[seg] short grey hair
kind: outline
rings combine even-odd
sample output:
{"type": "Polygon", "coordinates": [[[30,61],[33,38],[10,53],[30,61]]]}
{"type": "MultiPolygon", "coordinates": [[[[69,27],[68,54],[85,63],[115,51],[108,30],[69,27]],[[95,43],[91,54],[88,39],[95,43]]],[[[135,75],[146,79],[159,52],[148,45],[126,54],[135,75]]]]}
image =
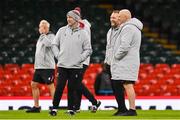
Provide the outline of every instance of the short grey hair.
{"type": "Polygon", "coordinates": [[[49,29],[50,27],[50,23],[46,20],[42,20],[41,19],[40,24],[46,24],[49,29]]]}

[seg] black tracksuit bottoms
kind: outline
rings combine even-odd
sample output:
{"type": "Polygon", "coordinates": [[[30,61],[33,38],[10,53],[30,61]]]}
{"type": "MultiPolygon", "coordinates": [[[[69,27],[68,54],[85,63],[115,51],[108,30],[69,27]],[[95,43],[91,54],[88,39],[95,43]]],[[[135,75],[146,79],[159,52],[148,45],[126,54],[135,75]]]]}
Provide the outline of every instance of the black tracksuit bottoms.
{"type": "MultiPolygon", "coordinates": [[[[78,110],[80,109],[81,102],[82,96],[83,95],[94,105],[98,104],[97,103],[97,101],[93,95],[85,85],[81,82],[80,87],[77,89],[75,103],[75,109],[78,110]]],[[[82,74],[81,78],[83,81],[83,77],[85,72],[88,67],[87,65],[83,65],[82,74]]]]}
{"type": "Polygon", "coordinates": [[[118,105],[118,111],[122,112],[126,112],[127,110],[125,103],[125,97],[124,88],[122,82],[119,80],[111,80],[112,87],[114,94],[115,97],[118,105]]]}
{"type": "MultiPolygon", "coordinates": [[[[125,93],[123,83],[119,80],[115,80],[111,79],[111,84],[113,91],[115,97],[118,104],[118,111],[124,112],[128,110],[127,109],[125,103],[125,93]]],[[[112,77],[110,69],[110,65],[106,65],[106,69],[108,73],[110,76],[111,77],[112,77]]]]}
{"type": "Polygon", "coordinates": [[[74,110],[73,105],[74,107],[75,101],[74,102],[75,98],[75,92],[73,91],[77,91],[77,88],[79,88],[82,80],[81,78],[82,74],[82,69],[66,68],[58,67],[58,78],[56,86],[56,88],[53,101],[53,109],[57,109],[58,107],[63,94],[63,91],[66,85],[67,80],[68,82],[67,86],[68,88],[68,110],[74,110]]]}

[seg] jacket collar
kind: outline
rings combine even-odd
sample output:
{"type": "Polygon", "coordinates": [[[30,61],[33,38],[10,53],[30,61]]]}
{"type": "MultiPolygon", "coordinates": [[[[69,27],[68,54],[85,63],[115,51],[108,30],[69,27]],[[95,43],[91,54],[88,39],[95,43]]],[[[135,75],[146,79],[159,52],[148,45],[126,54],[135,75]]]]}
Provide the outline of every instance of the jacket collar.
{"type": "Polygon", "coordinates": [[[72,29],[72,26],[71,28],[68,24],[67,27],[74,32],[78,31],[82,28],[79,27],[79,24],[77,28],[72,29]]]}

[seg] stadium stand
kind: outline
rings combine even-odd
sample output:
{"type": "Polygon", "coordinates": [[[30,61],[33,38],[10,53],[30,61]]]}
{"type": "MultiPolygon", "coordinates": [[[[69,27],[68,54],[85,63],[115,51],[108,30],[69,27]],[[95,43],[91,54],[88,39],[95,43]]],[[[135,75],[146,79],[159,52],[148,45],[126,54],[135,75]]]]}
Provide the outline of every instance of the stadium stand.
{"type": "MultiPolygon", "coordinates": [[[[94,93],[94,82],[96,76],[102,69],[100,64],[104,59],[106,40],[106,34],[110,26],[109,21],[109,14],[112,9],[116,9],[127,8],[133,11],[134,15],[143,21],[144,25],[141,49],[141,65],[139,75],[139,79],[136,85],[137,96],[163,96],[180,95],[180,42],[179,38],[180,30],[180,9],[178,5],[180,4],[178,0],[158,0],[154,1],[142,0],[136,1],[132,0],[124,1],[117,1],[101,0],[97,1],[83,0],[75,1],[57,0],[24,0],[20,1],[12,0],[7,0],[5,1],[0,1],[0,16],[2,16],[0,20],[0,92],[0,96],[31,96],[30,84],[34,70],[33,69],[34,56],[36,41],[38,38],[38,24],[41,19],[47,19],[51,24],[51,28],[53,32],[57,32],[58,28],[66,24],[66,12],[79,5],[82,9],[83,16],[91,22],[92,26],[92,41],[93,53],[91,59],[91,64],[85,74],[83,82],[87,85],[90,90],[94,93]],[[175,8],[177,9],[170,9],[175,8]]],[[[44,96],[49,96],[47,88],[41,85],[42,90],[41,95],[44,96]]],[[[67,92],[67,88],[64,93],[64,96],[67,92]]]]}

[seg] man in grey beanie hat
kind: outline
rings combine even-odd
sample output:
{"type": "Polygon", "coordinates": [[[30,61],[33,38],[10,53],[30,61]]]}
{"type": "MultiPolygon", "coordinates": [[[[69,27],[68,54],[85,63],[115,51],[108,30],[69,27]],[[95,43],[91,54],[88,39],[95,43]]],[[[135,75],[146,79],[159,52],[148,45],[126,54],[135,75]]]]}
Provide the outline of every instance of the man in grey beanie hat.
{"type": "Polygon", "coordinates": [[[75,21],[80,21],[81,20],[81,16],[79,11],[77,10],[72,10],[68,12],[67,15],[68,16],[72,17],[75,21]]]}
{"type": "Polygon", "coordinates": [[[89,39],[90,39],[86,31],[80,27],[79,28],[80,12],[79,14],[77,10],[72,10],[67,13],[67,25],[60,28],[56,34],[56,35],[52,43],[52,50],[54,54],[58,61],[57,65],[58,69],[58,78],[56,86],[56,88],[53,101],[53,106],[49,113],[50,113],[51,116],[56,116],[57,114],[57,110],[63,94],[63,91],[67,82],[68,92],[68,111],[66,112],[70,115],[75,115],[74,107],[75,103],[75,92],[79,87],[82,81],[81,77],[82,75],[83,62],[91,55],[92,51],[92,49],[91,44],[89,39]]]}

